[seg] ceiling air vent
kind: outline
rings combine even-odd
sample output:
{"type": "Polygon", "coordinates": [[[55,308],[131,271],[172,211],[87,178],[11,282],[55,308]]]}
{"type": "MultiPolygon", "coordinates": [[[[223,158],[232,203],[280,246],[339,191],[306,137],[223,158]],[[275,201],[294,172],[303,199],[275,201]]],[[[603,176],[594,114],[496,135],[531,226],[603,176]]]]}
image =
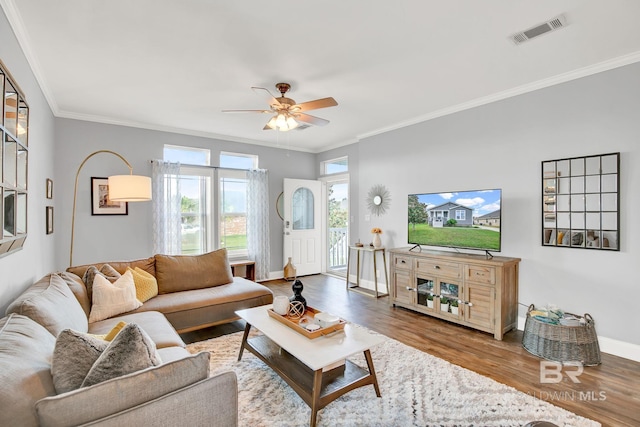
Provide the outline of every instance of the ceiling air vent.
{"type": "Polygon", "coordinates": [[[521,44],[536,37],[540,36],[546,33],[563,28],[568,25],[566,19],[563,14],[548,21],[518,33],[512,35],[510,38],[515,44],[521,44]]]}

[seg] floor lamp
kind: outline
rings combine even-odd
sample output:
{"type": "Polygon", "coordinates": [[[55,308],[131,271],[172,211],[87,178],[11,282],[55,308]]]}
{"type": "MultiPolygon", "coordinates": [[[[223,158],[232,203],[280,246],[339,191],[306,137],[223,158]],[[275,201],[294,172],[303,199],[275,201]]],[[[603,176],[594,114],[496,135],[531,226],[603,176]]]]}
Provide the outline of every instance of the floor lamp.
{"type": "Polygon", "coordinates": [[[75,179],[73,205],[72,212],[71,237],[69,266],[73,266],[74,228],[75,224],[76,204],[77,196],[78,180],[81,169],[90,158],[101,153],[107,153],[116,156],[122,160],[129,169],[130,175],[116,175],[108,177],[109,195],[109,199],[113,201],[124,202],[150,201],[152,197],[151,186],[151,179],[145,176],[133,175],[133,169],[131,165],[122,155],[110,150],[98,150],[87,156],[80,165],[77,171],[75,179]]]}

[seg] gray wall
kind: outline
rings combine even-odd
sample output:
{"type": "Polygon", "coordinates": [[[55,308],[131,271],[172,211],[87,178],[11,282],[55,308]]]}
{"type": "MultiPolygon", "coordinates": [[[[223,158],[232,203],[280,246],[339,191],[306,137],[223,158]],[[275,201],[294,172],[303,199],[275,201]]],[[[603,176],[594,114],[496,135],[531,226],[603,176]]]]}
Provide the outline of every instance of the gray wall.
{"type": "MultiPolygon", "coordinates": [[[[151,176],[151,159],[162,159],[164,144],[211,149],[211,163],[217,166],[220,150],[259,155],[259,167],[269,170],[271,240],[271,271],[281,271],[284,264],[282,260],[283,246],[282,239],[283,225],[275,210],[275,202],[283,187],[283,178],[316,179],[318,169],[313,154],[255,145],[245,144],[171,133],[67,119],[56,119],[56,139],[59,143],[54,160],[58,166],[56,180],[58,191],[57,200],[66,208],[57,215],[56,266],[62,269],[69,265],[70,226],[74,179],[78,167],[85,157],[96,150],[109,149],[121,154],[132,164],[134,173],[151,176]]],[[[91,216],[90,177],[103,177],[128,170],[121,160],[111,154],[98,154],[90,159],[83,168],[79,175],[73,265],[102,261],[135,259],[153,255],[152,232],[152,207],[150,202],[129,203],[129,216],[91,216]]]]}
{"type": "MultiPolygon", "coordinates": [[[[369,138],[359,143],[359,175],[353,185],[359,188],[360,217],[353,238],[370,241],[370,228],[376,226],[383,228],[383,244],[387,247],[407,247],[407,194],[422,192],[443,192],[489,188],[502,188],[502,256],[521,257],[519,300],[523,305],[553,303],[570,312],[580,314],[588,312],[595,318],[598,335],[640,345],[640,330],[634,305],[640,298],[640,288],[636,268],[640,255],[640,224],[630,213],[640,211],[640,64],[634,64],[401,129],[369,138]],[[621,151],[621,252],[541,247],[541,161],[621,151]],[[369,188],[378,183],[387,185],[392,197],[390,213],[365,223],[366,206],[365,197],[369,188]]],[[[526,307],[520,306],[520,315],[524,315],[526,307]]]]}
{"type": "Polygon", "coordinates": [[[57,184],[54,180],[54,200],[48,200],[45,196],[45,184],[47,178],[54,178],[54,165],[52,161],[55,145],[53,135],[54,121],[52,113],[4,14],[0,8],[0,58],[24,93],[30,108],[28,170],[28,236],[22,250],[13,253],[0,258],[0,318],[10,301],[16,297],[26,287],[54,268],[54,239],[59,231],[55,229],[54,235],[45,235],[45,205],[55,206],[55,216],[59,212],[58,205],[53,203],[57,200],[57,184]]]}

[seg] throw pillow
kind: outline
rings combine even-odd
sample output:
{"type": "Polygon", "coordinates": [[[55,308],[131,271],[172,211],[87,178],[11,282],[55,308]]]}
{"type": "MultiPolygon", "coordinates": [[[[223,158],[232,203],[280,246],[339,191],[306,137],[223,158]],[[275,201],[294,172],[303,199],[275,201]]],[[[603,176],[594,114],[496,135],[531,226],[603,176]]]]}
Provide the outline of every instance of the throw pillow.
{"type": "Polygon", "coordinates": [[[115,326],[106,334],[89,334],[92,336],[99,339],[106,341],[112,341],[113,339],[127,323],[123,321],[121,321],[115,326]]]}
{"type": "Polygon", "coordinates": [[[131,272],[126,272],[121,277],[112,284],[103,275],[95,275],[93,286],[93,295],[92,299],[93,303],[88,321],[92,323],[139,308],[142,304],[136,297],[135,286],[131,272]]]}
{"type": "Polygon", "coordinates": [[[58,336],[54,348],[51,365],[51,372],[55,389],[58,394],[64,393],[79,388],[95,362],[107,347],[108,342],[90,335],[79,332],[69,329],[65,329],[58,336]]]}
{"type": "Polygon", "coordinates": [[[156,276],[160,294],[164,294],[186,290],[200,289],[233,283],[233,278],[226,248],[200,255],[166,255],[156,254],[156,276]]]}
{"type": "Polygon", "coordinates": [[[136,324],[130,323],[125,326],[108,345],[93,365],[82,383],[82,387],[86,387],[99,383],[121,376],[154,366],[160,365],[161,361],[154,343],[148,335],[136,324]]]}
{"type": "Polygon", "coordinates": [[[101,275],[107,279],[111,282],[115,282],[119,278],[121,277],[120,273],[108,264],[103,264],[100,269],[94,266],[90,266],[86,271],[82,279],[86,286],[89,299],[92,301],[93,297],[92,296],[93,284],[96,275],[101,275]]]}
{"type": "Polygon", "coordinates": [[[130,267],[126,269],[132,273],[136,290],[136,296],[139,301],[143,303],[148,300],[158,295],[158,286],[156,278],[151,274],[138,267],[131,269],[130,267]]]}

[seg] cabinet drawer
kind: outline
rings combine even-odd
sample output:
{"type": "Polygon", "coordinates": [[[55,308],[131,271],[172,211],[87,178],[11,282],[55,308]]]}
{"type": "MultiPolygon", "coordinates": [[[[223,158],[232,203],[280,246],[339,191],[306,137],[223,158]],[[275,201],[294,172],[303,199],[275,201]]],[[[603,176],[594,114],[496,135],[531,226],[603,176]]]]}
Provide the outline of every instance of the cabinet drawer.
{"type": "Polygon", "coordinates": [[[495,284],[495,278],[496,274],[495,267],[490,267],[474,265],[465,265],[465,274],[466,280],[491,285],[495,284]]]}
{"type": "Polygon", "coordinates": [[[402,256],[394,255],[393,261],[396,269],[402,269],[411,270],[413,265],[413,258],[411,257],[406,257],[402,256]]]}
{"type": "Polygon", "coordinates": [[[458,263],[452,262],[444,262],[433,260],[426,260],[418,259],[416,262],[416,270],[421,272],[428,273],[434,275],[453,278],[462,278],[462,265],[458,263]]]}

